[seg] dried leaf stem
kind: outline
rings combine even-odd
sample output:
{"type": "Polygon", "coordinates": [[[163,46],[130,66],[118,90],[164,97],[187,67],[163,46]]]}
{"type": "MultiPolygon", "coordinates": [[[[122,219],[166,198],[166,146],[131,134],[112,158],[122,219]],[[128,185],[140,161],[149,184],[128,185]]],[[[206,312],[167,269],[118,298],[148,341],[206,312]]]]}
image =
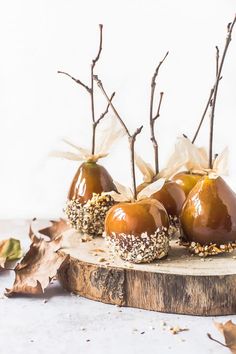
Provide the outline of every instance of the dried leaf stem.
{"type": "Polygon", "coordinates": [[[124,129],[128,137],[129,145],[130,146],[131,168],[133,187],[134,198],[136,201],[137,197],[136,180],[135,170],[134,153],[134,149],[135,141],[137,136],[141,131],[143,127],[144,126],[139,127],[132,135],[123,120],[111,101],[105,89],[104,88],[102,81],[99,79],[97,75],[94,75],[94,79],[97,83],[98,86],[106,99],[107,100],[109,105],[113,111],[115,115],[120,122],[124,129]]]}
{"type": "Polygon", "coordinates": [[[233,22],[228,24],[227,29],[227,35],[224,50],[220,62],[218,58],[218,71],[214,87],[215,87],[212,100],[211,114],[210,119],[210,130],[209,149],[209,168],[213,168],[213,143],[214,123],[215,111],[217,95],[218,91],[219,84],[224,63],[228,48],[232,38],[232,33],[236,20],[236,14],[233,21],[233,22]]]}
{"type": "MultiPolygon", "coordinates": [[[[105,116],[108,112],[110,104],[111,103],[109,103],[105,111],[100,116],[97,120],[95,114],[94,92],[94,70],[97,62],[99,61],[102,50],[103,38],[103,26],[101,23],[99,26],[100,34],[100,36],[98,52],[95,58],[92,60],[90,72],[90,86],[85,84],[79,79],[77,79],[71,75],[66,72],[62,71],[58,71],[59,74],[63,74],[69,77],[78,84],[85,88],[88,93],[89,93],[91,102],[91,106],[92,126],[92,143],[91,152],[93,156],[95,152],[96,140],[96,130],[97,126],[100,122],[105,116]]],[[[111,102],[115,94],[114,92],[108,102],[111,102]]]]}
{"type": "Polygon", "coordinates": [[[151,82],[151,86],[150,107],[150,127],[151,139],[153,146],[154,151],[155,171],[157,175],[159,172],[159,164],[158,149],[158,145],[157,140],[155,134],[155,123],[156,119],[160,116],[160,110],[164,93],[162,91],[160,94],[158,106],[157,111],[155,115],[153,114],[154,106],[154,101],[156,85],[156,80],[161,66],[165,60],[169,53],[170,52],[167,52],[164,57],[159,63],[153,75],[151,82]]]}
{"type": "Polygon", "coordinates": [[[213,341],[223,346],[228,348],[228,346],[221,342],[213,338],[210,333],[207,333],[208,338],[213,341]]]}

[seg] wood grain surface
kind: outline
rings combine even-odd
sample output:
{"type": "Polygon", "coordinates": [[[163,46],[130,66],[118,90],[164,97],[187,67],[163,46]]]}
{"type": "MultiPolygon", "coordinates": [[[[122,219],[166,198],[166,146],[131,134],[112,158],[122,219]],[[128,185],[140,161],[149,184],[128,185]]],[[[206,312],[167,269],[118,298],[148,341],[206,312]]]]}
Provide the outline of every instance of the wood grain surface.
{"type": "Polygon", "coordinates": [[[69,291],[94,300],[121,306],[135,307],[150,310],[172,313],[199,315],[219,315],[236,314],[236,258],[235,253],[215,256],[204,259],[197,256],[191,256],[185,248],[179,246],[175,241],[171,241],[171,249],[167,258],[163,260],[149,264],[131,264],[113,256],[111,252],[102,238],[97,238],[87,242],[82,242],[79,234],[70,229],[65,236],[65,248],[61,251],[69,254],[68,260],[63,265],[58,275],[63,287],[69,291]]]}

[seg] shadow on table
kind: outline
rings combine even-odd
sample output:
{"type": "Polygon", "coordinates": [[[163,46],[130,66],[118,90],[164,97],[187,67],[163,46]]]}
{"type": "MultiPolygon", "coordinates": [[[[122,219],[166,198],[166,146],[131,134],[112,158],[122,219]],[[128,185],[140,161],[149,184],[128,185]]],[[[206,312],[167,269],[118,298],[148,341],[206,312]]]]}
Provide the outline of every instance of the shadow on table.
{"type": "Polygon", "coordinates": [[[11,298],[10,296],[11,299],[18,298],[23,298],[38,299],[42,299],[46,302],[51,299],[55,297],[67,297],[72,295],[64,289],[62,287],[58,281],[53,282],[55,283],[49,285],[48,288],[46,288],[43,294],[36,295],[26,294],[14,294],[11,298]]]}

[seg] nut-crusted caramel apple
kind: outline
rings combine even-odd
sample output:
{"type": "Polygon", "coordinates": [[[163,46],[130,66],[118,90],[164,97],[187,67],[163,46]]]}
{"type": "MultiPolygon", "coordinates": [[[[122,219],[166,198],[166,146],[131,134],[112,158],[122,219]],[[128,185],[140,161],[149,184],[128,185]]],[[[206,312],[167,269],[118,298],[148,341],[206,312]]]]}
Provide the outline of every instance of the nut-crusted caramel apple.
{"type": "Polygon", "coordinates": [[[198,182],[189,194],[182,211],[180,218],[183,231],[182,239],[183,243],[190,247],[191,251],[201,256],[212,255],[233,250],[236,246],[236,195],[221,177],[211,178],[209,176],[205,176],[198,182]]]}
{"type": "Polygon", "coordinates": [[[84,162],[79,168],[74,178],[69,191],[67,204],[65,210],[65,212],[69,220],[72,227],[79,231],[92,236],[101,236],[104,230],[104,222],[107,211],[114,205],[114,201],[112,197],[103,193],[104,192],[108,192],[116,189],[111,177],[107,170],[102,166],[94,162],[84,162]]]}
{"type": "Polygon", "coordinates": [[[110,147],[116,139],[120,136],[120,132],[116,130],[112,125],[112,132],[108,129],[103,130],[104,134],[98,140],[97,132],[97,128],[108,113],[110,105],[115,93],[112,94],[104,112],[98,115],[95,109],[94,72],[96,65],[100,58],[103,45],[103,25],[99,24],[99,45],[97,55],[91,60],[90,71],[90,82],[89,86],[65,71],[58,71],[58,73],[68,77],[85,90],[90,95],[91,111],[91,128],[92,133],[91,142],[91,148],[89,150],[66,141],[69,145],[76,149],[76,153],[67,152],[63,154],[60,153],[55,155],[56,156],[68,158],[69,160],[84,161],[79,168],[72,182],[68,195],[68,199],[65,212],[72,226],[79,231],[86,233],[92,236],[100,236],[104,230],[104,221],[107,210],[114,204],[114,200],[110,196],[102,194],[116,189],[109,174],[105,168],[97,163],[98,160],[106,156],[110,147]]]}
{"type": "Polygon", "coordinates": [[[196,184],[203,176],[203,174],[192,173],[187,171],[183,171],[185,172],[180,172],[173,176],[172,179],[175,182],[179,185],[180,185],[183,190],[185,193],[186,197],[187,197],[189,193],[196,184]]]}
{"type": "Polygon", "coordinates": [[[111,208],[107,214],[105,221],[105,231],[104,236],[113,247],[116,253],[123,259],[135,263],[153,262],[156,259],[161,259],[167,255],[169,247],[169,241],[168,234],[169,222],[167,213],[164,207],[157,200],[151,199],[145,199],[141,201],[122,203],[116,205],[111,208]]]}
{"type": "Polygon", "coordinates": [[[125,197],[125,202],[120,203],[112,207],[107,214],[105,221],[105,229],[104,236],[113,247],[113,250],[124,260],[135,263],[141,263],[150,262],[154,260],[163,258],[167,255],[169,247],[169,236],[168,232],[169,226],[169,221],[167,212],[161,203],[148,197],[155,191],[146,190],[144,195],[137,194],[134,155],[135,157],[135,150],[134,148],[136,139],[144,126],[137,128],[132,135],[111,101],[110,100],[101,80],[96,76],[98,86],[106,99],[110,104],[111,109],[123,127],[128,139],[130,149],[131,171],[133,186],[133,190],[124,186],[116,186],[120,194],[117,194],[119,198],[125,197]],[[143,197],[143,199],[138,199],[143,197]]]}
{"type": "Polygon", "coordinates": [[[220,253],[232,251],[236,246],[236,195],[219,175],[225,171],[226,158],[224,154],[227,149],[219,156],[213,152],[214,123],[215,111],[218,89],[222,76],[222,71],[228,48],[232,38],[232,32],[236,22],[236,14],[234,18],[227,26],[227,34],[224,49],[221,56],[218,46],[216,52],[217,66],[215,82],[209,98],[208,103],[211,109],[210,116],[210,132],[208,162],[208,171],[209,175],[201,178],[189,194],[183,208],[180,218],[183,231],[182,239],[192,252],[201,256],[214,255],[220,253]]]}

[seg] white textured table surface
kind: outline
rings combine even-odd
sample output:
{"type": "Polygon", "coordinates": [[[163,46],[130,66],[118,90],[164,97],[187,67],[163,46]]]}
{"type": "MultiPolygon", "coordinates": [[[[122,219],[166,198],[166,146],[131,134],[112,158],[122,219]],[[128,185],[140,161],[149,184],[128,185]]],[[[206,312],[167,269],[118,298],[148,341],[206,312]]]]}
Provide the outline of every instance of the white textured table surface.
{"type": "MultiPolygon", "coordinates": [[[[123,308],[91,301],[65,292],[56,281],[55,283],[48,288],[43,296],[35,297],[0,298],[0,354],[34,354],[38,353],[77,354],[128,354],[158,353],[162,354],[169,353],[179,354],[188,353],[194,354],[217,353],[229,353],[229,350],[209,340],[206,333],[210,332],[214,337],[222,341],[222,337],[213,326],[213,318],[196,317],[157,313],[135,309],[123,308]],[[190,329],[174,336],[168,329],[173,326],[190,329]]],[[[20,220],[16,221],[0,221],[0,238],[13,237],[20,238],[25,248],[29,243],[27,234],[29,222],[20,220]]],[[[2,295],[6,286],[10,287],[14,278],[13,272],[2,272],[0,286],[2,295]]],[[[230,319],[236,322],[236,315],[227,317],[217,317],[218,322],[230,319]]]]}

